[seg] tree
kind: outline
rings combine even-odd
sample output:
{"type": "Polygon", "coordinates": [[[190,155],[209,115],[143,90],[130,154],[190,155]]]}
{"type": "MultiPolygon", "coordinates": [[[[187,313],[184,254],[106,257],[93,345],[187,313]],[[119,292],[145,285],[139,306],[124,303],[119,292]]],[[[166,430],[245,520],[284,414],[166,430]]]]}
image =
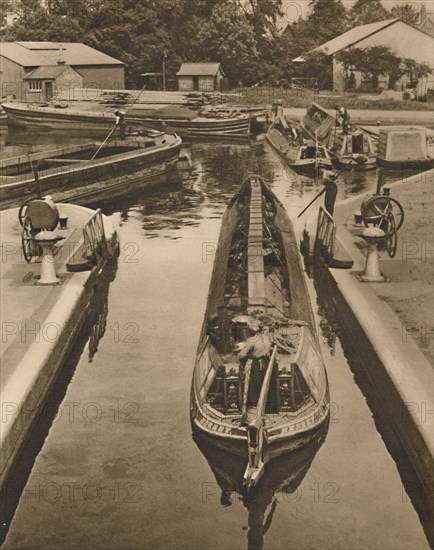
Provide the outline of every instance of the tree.
{"type": "Polygon", "coordinates": [[[349,10],[349,19],[352,27],[371,23],[384,20],[390,18],[391,15],[389,11],[383,7],[381,0],[357,0],[353,7],[349,10]]]}
{"type": "Polygon", "coordinates": [[[404,58],[402,61],[402,75],[407,75],[411,83],[416,87],[419,82],[420,78],[427,77],[431,72],[431,68],[428,64],[424,63],[417,63],[414,59],[410,58],[404,58]]]}
{"type": "Polygon", "coordinates": [[[239,6],[234,2],[227,2],[227,4],[214,9],[209,20],[204,22],[197,35],[199,45],[196,61],[220,61],[233,85],[241,79],[244,83],[250,84],[256,80],[255,69],[258,62],[258,53],[256,47],[256,42],[253,28],[244,13],[239,10],[239,6]]]}
{"type": "Polygon", "coordinates": [[[380,75],[388,75],[390,78],[389,84],[393,84],[399,77],[400,67],[403,60],[394,54],[389,47],[381,45],[365,48],[355,48],[337,53],[335,57],[337,61],[341,62],[344,66],[348,77],[350,72],[354,70],[361,72],[364,78],[370,81],[370,87],[374,88],[378,88],[380,75]]]}
{"type": "Polygon", "coordinates": [[[317,46],[336,37],[348,30],[348,19],[347,12],[341,0],[310,0],[309,6],[311,11],[306,20],[306,24],[302,30],[313,36],[317,46]]]}
{"type": "Polygon", "coordinates": [[[406,3],[396,6],[394,6],[391,11],[393,17],[400,18],[405,22],[412,25],[417,25],[419,21],[419,8],[413,3],[406,3]]]}
{"type": "Polygon", "coordinates": [[[313,51],[305,56],[305,61],[298,71],[300,76],[315,78],[322,89],[331,87],[333,81],[332,70],[332,58],[322,51],[313,51]]]}

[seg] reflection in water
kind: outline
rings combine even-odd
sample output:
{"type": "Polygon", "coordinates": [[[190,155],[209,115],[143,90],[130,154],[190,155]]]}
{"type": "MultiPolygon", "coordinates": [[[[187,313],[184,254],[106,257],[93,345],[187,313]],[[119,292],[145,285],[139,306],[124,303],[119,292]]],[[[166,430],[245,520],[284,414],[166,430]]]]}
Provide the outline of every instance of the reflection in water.
{"type": "Polygon", "coordinates": [[[296,493],[308,471],[316,454],[324,442],[328,432],[329,422],[327,421],[323,427],[317,433],[310,443],[302,448],[279,457],[267,463],[264,474],[257,486],[247,494],[243,491],[243,477],[246,464],[245,460],[229,453],[213,445],[213,441],[197,431],[193,429],[193,438],[209,465],[221,490],[221,505],[228,508],[236,498],[241,499],[248,512],[248,521],[247,546],[248,550],[262,550],[266,533],[270,529],[277,504],[277,499],[276,495],[281,494],[292,500],[297,498],[296,493]],[[294,497],[287,496],[295,493],[294,497]]]}
{"type": "Polygon", "coordinates": [[[434,545],[434,527],[430,505],[431,494],[427,494],[412,464],[391,420],[391,414],[403,422],[401,409],[397,414],[392,408],[389,402],[385,402],[383,393],[378,388],[380,378],[374,374],[383,372],[383,367],[374,349],[343,298],[336,289],[336,284],[327,267],[320,264],[306,266],[307,273],[313,280],[317,296],[318,312],[322,319],[320,323],[321,330],[330,346],[330,338],[334,343],[338,337],[349,366],[354,376],[354,380],[364,396],[373,416],[376,427],[396,464],[405,490],[418,514],[426,535],[432,546],[434,545]]]}
{"type": "MultiPolygon", "coordinates": [[[[108,310],[108,299],[110,283],[115,279],[117,268],[117,259],[110,259],[110,264],[102,274],[103,278],[98,282],[89,313],[87,318],[75,340],[70,353],[59,370],[57,377],[45,398],[44,403],[29,429],[28,435],[18,455],[1,488],[0,500],[1,504],[0,531],[0,545],[2,545],[6,537],[24,488],[30,475],[36,458],[42,447],[50,429],[57,416],[59,409],[84,350],[87,342],[89,342],[88,357],[91,363],[97,350],[99,342],[105,332],[108,310]]],[[[23,410],[21,414],[30,414],[33,412],[23,410]]]]}

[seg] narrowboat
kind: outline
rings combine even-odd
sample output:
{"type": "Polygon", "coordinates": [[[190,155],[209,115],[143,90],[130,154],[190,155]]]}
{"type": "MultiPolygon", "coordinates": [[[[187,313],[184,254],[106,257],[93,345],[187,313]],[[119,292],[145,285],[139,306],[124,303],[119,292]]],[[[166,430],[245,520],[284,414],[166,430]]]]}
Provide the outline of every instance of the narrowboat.
{"type": "Polygon", "coordinates": [[[59,201],[85,204],[90,200],[111,198],[145,187],[174,182],[177,178],[177,164],[182,143],[181,138],[175,134],[151,131],[145,136],[128,137],[124,139],[113,139],[102,143],[94,142],[19,156],[0,161],[0,210],[16,204],[28,196],[34,196],[36,178],[42,194],[52,193],[59,201]]]}
{"type": "Polygon", "coordinates": [[[327,144],[327,148],[336,156],[335,161],[340,168],[359,171],[372,170],[376,168],[376,153],[374,144],[372,138],[365,132],[358,130],[352,130],[345,134],[341,129],[336,128],[336,131],[330,134],[327,144]]]}
{"type": "Polygon", "coordinates": [[[299,139],[295,139],[291,132],[291,127],[285,117],[281,118],[276,118],[266,134],[267,141],[291,169],[301,175],[308,176],[315,176],[319,169],[332,169],[332,160],[329,153],[325,147],[310,139],[306,140],[302,138],[298,131],[299,139]]]}
{"type": "Polygon", "coordinates": [[[232,199],[224,216],[215,259],[205,316],[197,352],[191,391],[191,416],[193,429],[208,436],[220,448],[243,459],[247,464],[244,475],[245,488],[254,487],[262,476],[266,462],[284,453],[306,445],[329,417],[329,391],[327,375],[315,333],[313,315],[293,227],[282,204],[259,176],[249,176],[232,199]],[[240,356],[255,345],[259,338],[264,349],[263,357],[240,356]]]}
{"type": "Polygon", "coordinates": [[[305,137],[312,138],[316,137],[326,148],[333,159],[333,162],[341,168],[360,170],[368,170],[375,169],[376,165],[376,153],[374,141],[367,132],[361,130],[349,124],[346,132],[343,131],[343,127],[339,124],[337,117],[317,103],[313,103],[307,110],[301,122],[301,127],[305,137]]]}
{"type": "Polygon", "coordinates": [[[377,161],[379,165],[389,169],[413,168],[418,169],[428,169],[433,166],[432,149],[431,151],[428,142],[429,138],[425,129],[420,127],[396,126],[394,127],[380,128],[377,157],[377,161]]]}

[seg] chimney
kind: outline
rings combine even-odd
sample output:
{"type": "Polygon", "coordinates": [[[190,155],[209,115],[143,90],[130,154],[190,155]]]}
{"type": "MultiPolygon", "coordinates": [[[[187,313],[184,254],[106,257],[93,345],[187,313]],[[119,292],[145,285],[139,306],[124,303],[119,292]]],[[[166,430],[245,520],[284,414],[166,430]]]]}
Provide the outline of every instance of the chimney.
{"type": "Polygon", "coordinates": [[[427,15],[426,12],[426,4],[424,3],[422,3],[420,10],[420,24],[421,26],[425,23],[427,15]]]}
{"type": "Polygon", "coordinates": [[[60,44],[59,47],[59,57],[57,63],[59,65],[63,65],[65,64],[65,60],[63,59],[62,50],[62,44],[60,44]]]}

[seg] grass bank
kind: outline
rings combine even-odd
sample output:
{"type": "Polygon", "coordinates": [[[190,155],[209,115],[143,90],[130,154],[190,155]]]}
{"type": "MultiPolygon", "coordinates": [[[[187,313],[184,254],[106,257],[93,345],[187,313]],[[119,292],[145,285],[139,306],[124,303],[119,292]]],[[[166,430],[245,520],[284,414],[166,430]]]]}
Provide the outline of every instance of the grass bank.
{"type": "MultiPolygon", "coordinates": [[[[318,100],[324,108],[332,109],[337,105],[343,105],[349,109],[384,110],[427,111],[432,111],[433,107],[432,103],[398,100],[388,97],[375,96],[371,99],[366,98],[366,94],[345,93],[339,94],[325,91],[320,93],[318,100]]],[[[306,108],[315,100],[313,92],[304,90],[285,89],[270,87],[253,87],[251,88],[239,88],[230,92],[227,97],[227,101],[234,105],[238,104],[251,105],[270,104],[277,100],[282,100],[283,106],[295,108],[306,108]]]]}

